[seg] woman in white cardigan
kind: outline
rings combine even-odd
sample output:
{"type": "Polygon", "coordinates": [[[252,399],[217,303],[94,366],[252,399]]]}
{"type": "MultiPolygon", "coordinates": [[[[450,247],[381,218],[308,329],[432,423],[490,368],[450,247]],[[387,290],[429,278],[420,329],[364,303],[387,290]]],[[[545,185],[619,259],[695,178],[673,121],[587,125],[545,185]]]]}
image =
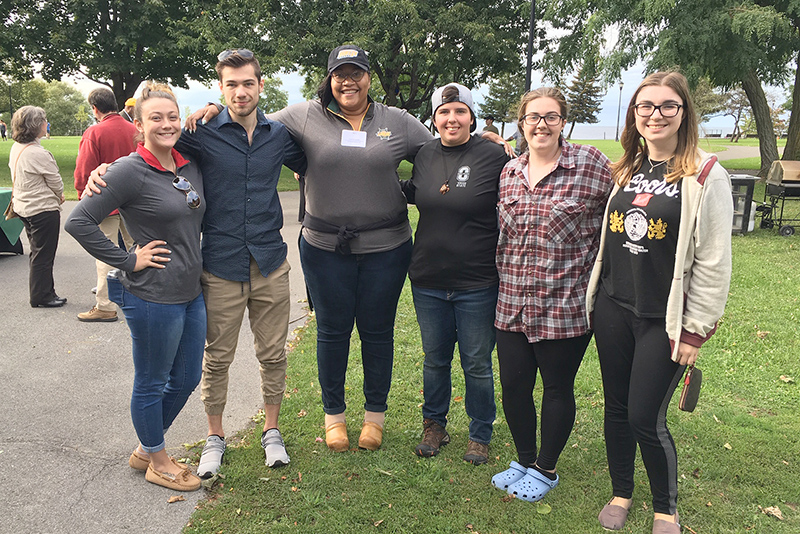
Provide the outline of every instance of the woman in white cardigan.
{"type": "Polygon", "coordinates": [[[597,516],[604,529],[621,530],[632,504],[634,460],[639,445],[653,496],[653,534],[678,534],[677,493],[677,453],[666,423],[666,409],[686,366],[695,364],[701,344],[712,335],[726,303],[731,273],[731,230],[733,210],[729,175],[717,162],[697,148],[698,127],[685,76],[675,72],[653,73],[642,82],[630,102],[621,141],[625,152],[621,160],[611,166],[615,184],[607,207],[601,235],[601,244],[587,293],[587,310],[593,323],[603,379],[605,402],[605,439],[614,496],[597,516]]]}

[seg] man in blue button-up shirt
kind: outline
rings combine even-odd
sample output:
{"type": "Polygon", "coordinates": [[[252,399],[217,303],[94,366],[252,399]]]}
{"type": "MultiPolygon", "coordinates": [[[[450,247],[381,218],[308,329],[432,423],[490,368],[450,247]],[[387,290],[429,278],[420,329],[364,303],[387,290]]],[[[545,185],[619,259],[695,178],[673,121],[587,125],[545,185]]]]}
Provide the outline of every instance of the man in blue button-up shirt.
{"type": "Polygon", "coordinates": [[[302,175],[306,169],[304,153],[290,138],[284,126],[268,119],[256,108],[263,85],[258,61],[249,50],[229,50],[220,54],[216,69],[227,106],[216,118],[198,127],[195,133],[182,135],[175,148],[197,162],[203,174],[207,209],[205,214],[202,243],[204,270],[202,279],[208,319],[207,344],[204,360],[201,393],[208,420],[208,436],[198,470],[200,477],[210,477],[219,469],[225,447],[222,415],[227,398],[228,370],[234,358],[244,310],[248,309],[261,371],[261,387],[266,417],[262,439],[268,467],[276,467],[289,462],[278,427],[278,418],[285,387],[286,359],[285,348],[290,306],[287,248],[280,233],[283,223],[282,211],[276,187],[283,163],[302,175]]]}

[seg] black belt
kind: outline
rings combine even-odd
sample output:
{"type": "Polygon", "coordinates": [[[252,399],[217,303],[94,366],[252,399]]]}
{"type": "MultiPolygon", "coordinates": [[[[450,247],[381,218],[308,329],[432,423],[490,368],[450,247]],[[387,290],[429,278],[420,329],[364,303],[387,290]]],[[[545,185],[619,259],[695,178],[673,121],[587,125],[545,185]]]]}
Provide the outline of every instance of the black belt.
{"type": "Polygon", "coordinates": [[[349,227],[345,225],[338,226],[311,215],[305,212],[302,222],[302,226],[319,232],[337,235],[337,244],[334,250],[340,254],[347,255],[351,254],[349,240],[360,236],[360,232],[389,228],[398,226],[408,221],[408,217],[407,208],[400,213],[390,219],[364,225],[357,227],[349,227]]]}

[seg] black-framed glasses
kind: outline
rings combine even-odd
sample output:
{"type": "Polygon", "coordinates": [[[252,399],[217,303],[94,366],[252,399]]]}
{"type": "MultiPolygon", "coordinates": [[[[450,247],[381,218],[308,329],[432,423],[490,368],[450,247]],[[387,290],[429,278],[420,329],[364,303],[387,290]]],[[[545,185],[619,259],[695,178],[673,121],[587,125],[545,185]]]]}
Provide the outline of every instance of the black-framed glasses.
{"type": "Polygon", "coordinates": [[[193,209],[196,209],[200,207],[201,201],[200,197],[190,182],[184,177],[177,175],[172,183],[174,188],[182,192],[186,195],[186,201],[188,206],[193,209]]]}
{"type": "Polygon", "coordinates": [[[683,105],[672,102],[668,102],[660,105],[656,105],[649,103],[636,104],[634,107],[637,115],[641,117],[651,117],[656,110],[658,110],[662,117],[667,118],[676,117],[683,105]]]}
{"type": "Polygon", "coordinates": [[[523,116],[523,121],[528,125],[533,126],[537,126],[543,119],[546,125],[555,126],[559,124],[563,118],[561,115],[553,113],[542,115],[535,114],[527,114],[523,116]]]}
{"type": "Polygon", "coordinates": [[[217,55],[218,61],[222,61],[235,54],[240,56],[245,59],[249,59],[254,57],[254,53],[248,49],[241,48],[243,49],[229,49],[222,52],[217,55]]]}
{"type": "Polygon", "coordinates": [[[344,83],[349,77],[354,83],[358,83],[363,77],[367,73],[361,69],[356,69],[348,73],[346,72],[335,71],[331,74],[334,80],[339,83],[344,83]]]}

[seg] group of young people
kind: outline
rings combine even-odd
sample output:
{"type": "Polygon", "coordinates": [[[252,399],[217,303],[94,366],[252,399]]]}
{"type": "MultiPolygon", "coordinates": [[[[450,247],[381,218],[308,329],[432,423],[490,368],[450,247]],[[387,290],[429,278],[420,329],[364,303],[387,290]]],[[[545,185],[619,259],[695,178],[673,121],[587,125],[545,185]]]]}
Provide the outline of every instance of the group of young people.
{"type": "MultiPolygon", "coordinates": [[[[146,471],[146,480],[180,490],[197,489],[200,479],[165,453],[164,434],[202,377],[209,432],[199,471],[208,476],[219,469],[225,446],[221,423],[230,364],[243,309],[249,306],[252,323],[285,314],[271,299],[288,302],[286,275],[285,246],[278,232],[282,221],[273,182],[254,184],[230,162],[261,143],[265,134],[277,135],[271,167],[287,162],[303,177],[306,210],[300,242],[301,263],[318,324],[317,359],[328,447],[335,452],[350,449],[344,391],[351,333],[357,325],[362,347],[364,412],[357,446],[374,451],[382,445],[393,360],[393,331],[398,299],[408,274],[423,344],[423,435],[415,453],[434,457],[450,440],[446,427],[451,391],[451,364],[457,342],[465,380],[465,407],[470,420],[465,462],[486,464],[496,412],[491,355],[496,343],[504,412],[516,446],[517,459],[490,480],[494,486],[527,501],[538,501],[560,483],[555,467],[575,421],[574,380],[593,333],[600,358],[605,399],[605,434],[613,497],[598,515],[603,528],[621,530],[632,504],[634,453],[639,446],[651,485],[655,534],[679,533],[677,506],[677,454],[666,423],[666,407],[686,366],[693,364],[724,310],[731,269],[730,237],[732,206],[728,174],[698,147],[698,126],[686,79],[677,72],[653,73],[642,82],[631,99],[622,136],[623,157],[613,164],[595,148],[568,143],[563,136],[568,110],[561,91],[546,87],[524,94],[518,110],[518,130],[528,149],[510,161],[498,135],[473,136],[476,116],[470,90],[454,82],[438,89],[432,97],[432,121],[439,138],[407,112],[374,102],[368,95],[371,77],[367,52],[350,44],[333,49],[317,98],[265,117],[254,109],[262,83],[254,54],[246,49],[223,51],[217,68],[227,107],[209,106],[189,118],[190,133],[181,134],[177,101],[166,86],[148,85],[136,103],[133,120],[143,139],[135,152],[111,165],[94,190],[103,194],[85,195],[65,226],[92,255],[119,269],[121,289],[116,297],[132,332],[135,374],[131,413],[140,444],[131,456],[130,466],[146,471]],[[129,251],[122,250],[97,228],[105,215],[118,208],[136,245],[129,251]],[[416,204],[420,219],[413,243],[406,205],[416,204]],[[411,179],[399,181],[396,168],[403,158],[414,163],[411,179]],[[532,393],[539,373],[544,387],[539,420],[532,393]],[[250,212],[250,198],[269,208],[250,212]]],[[[277,426],[286,362],[282,349],[261,359],[266,421],[263,440],[268,466],[290,462],[277,426]]],[[[256,347],[277,344],[256,334],[256,347]]]]}

